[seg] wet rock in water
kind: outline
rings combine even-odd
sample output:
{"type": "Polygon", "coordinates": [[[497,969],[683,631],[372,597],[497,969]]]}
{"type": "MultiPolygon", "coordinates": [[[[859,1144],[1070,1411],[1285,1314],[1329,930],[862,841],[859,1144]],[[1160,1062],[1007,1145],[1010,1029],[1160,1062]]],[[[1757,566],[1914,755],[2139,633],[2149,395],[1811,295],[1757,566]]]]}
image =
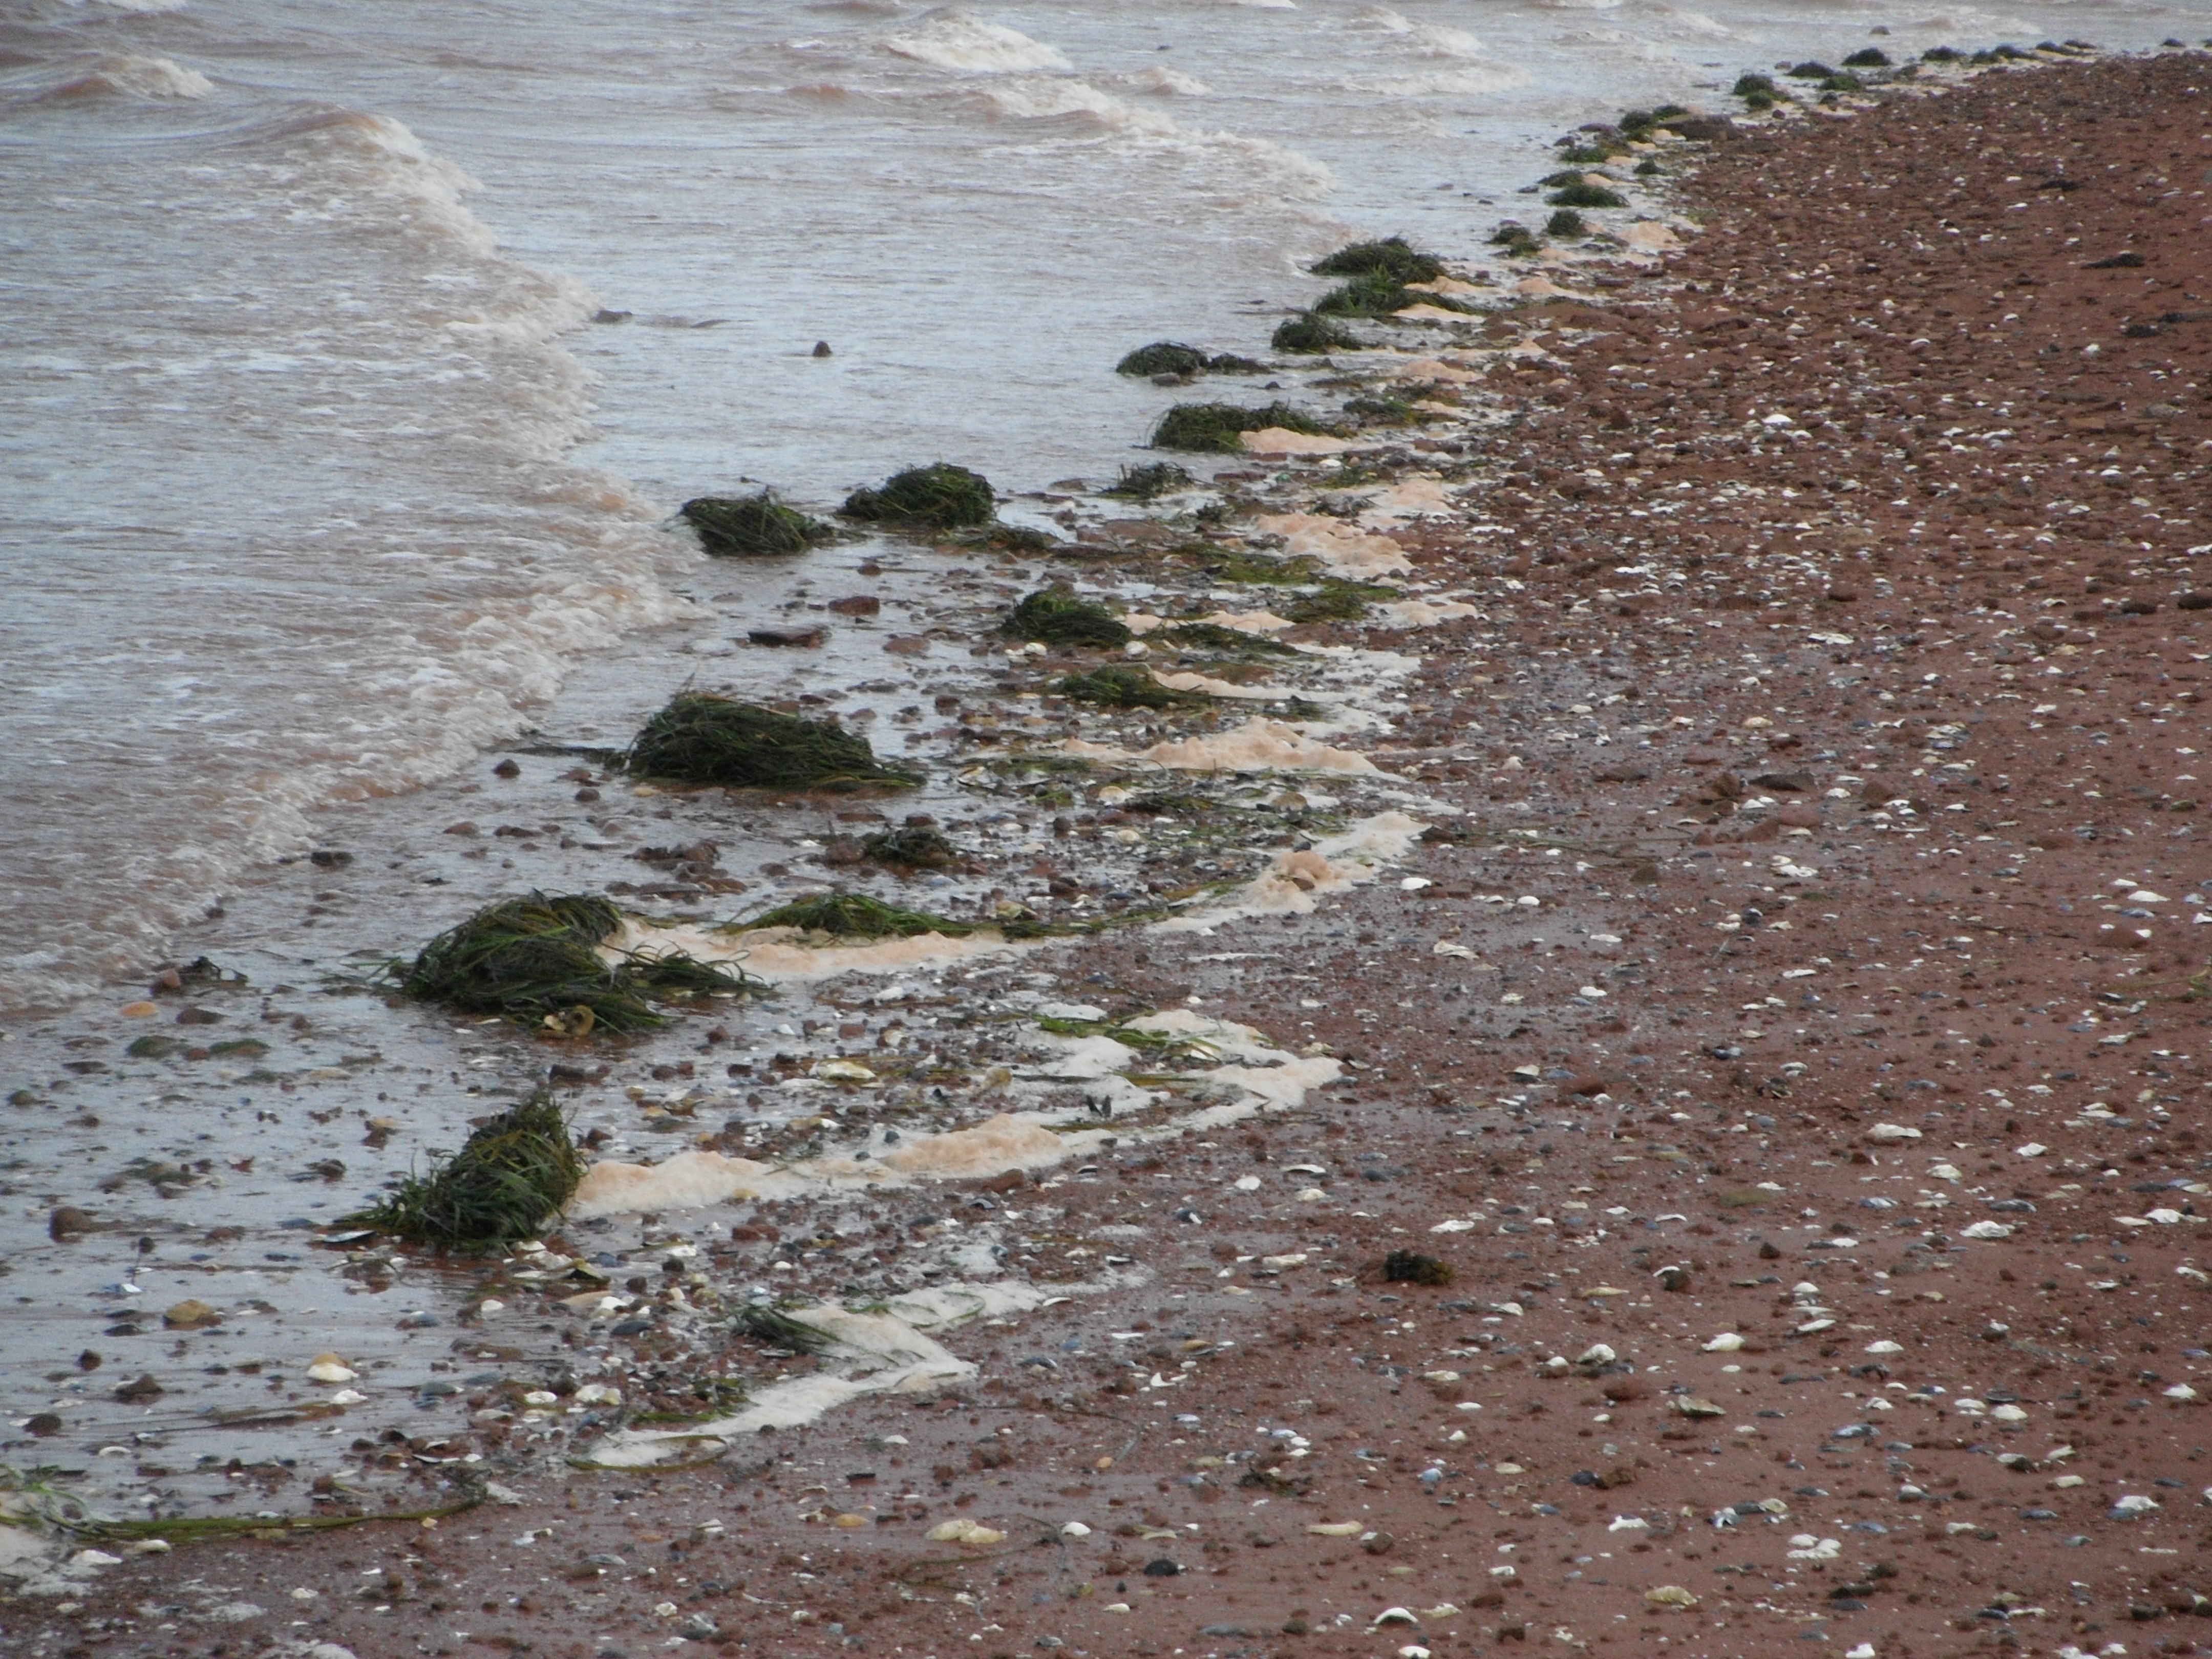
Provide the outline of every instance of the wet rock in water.
{"type": "Polygon", "coordinates": [[[511,757],[501,760],[492,769],[494,775],[503,779],[512,779],[520,775],[520,765],[511,757]]]}
{"type": "Polygon", "coordinates": [[[206,1328],[221,1323],[223,1316],[220,1311],[207,1303],[196,1298],[187,1298],[171,1306],[163,1313],[163,1323],[167,1328],[185,1330],[206,1328]]]}
{"type": "Polygon", "coordinates": [[[125,1403],[142,1403],[161,1395],[167,1391],[149,1374],[143,1374],[137,1379],[118,1387],[113,1392],[113,1397],[125,1403]]]}
{"type": "Polygon", "coordinates": [[[23,1425],[24,1429],[34,1437],[48,1437],[61,1431],[64,1425],[63,1418],[54,1413],[40,1413],[32,1416],[23,1425]]]}
{"type": "Polygon", "coordinates": [[[816,358],[829,358],[835,355],[830,343],[824,340],[817,342],[813,347],[811,355],[816,358]]]}
{"type": "Polygon", "coordinates": [[[833,613],[859,617],[870,617],[880,614],[882,600],[875,595],[856,595],[829,601],[826,608],[833,613]]]}
{"type": "Polygon", "coordinates": [[[74,1206],[63,1206],[54,1209],[49,1217],[48,1230],[50,1237],[57,1242],[65,1242],[83,1233],[97,1230],[98,1224],[89,1214],[74,1206]]]}
{"type": "Polygon", "coordinates": [[[819,648],[827,640],[827,629],[821,626],[766,627],[749,629],[747,636],[750,643],[772,647],[819,648]]]}

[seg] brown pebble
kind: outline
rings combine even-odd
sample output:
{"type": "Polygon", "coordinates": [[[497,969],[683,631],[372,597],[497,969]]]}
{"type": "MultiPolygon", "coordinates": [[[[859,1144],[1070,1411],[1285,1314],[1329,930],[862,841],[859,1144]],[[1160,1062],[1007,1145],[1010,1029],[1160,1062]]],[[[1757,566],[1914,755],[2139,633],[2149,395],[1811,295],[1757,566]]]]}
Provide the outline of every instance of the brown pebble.
{"type": "Polygon", "coordinates": [[[186,1330],[206,1328],[222,1322],[222,1316],[216,1308],[197,1298],[187,1298],[170,1307],[163,1315],[163,1323],[167,1328],[186,1330]]]}
{"type": "Polygon", "coordinates": [[[520,769],[517,762],[510,757],[501,760],[492,769],[495,775],[505,779],[512,779],[520,775],[520,769]]]}
{"type": "Polygon", "coordinates": [[[50,1237],[57,1242],[64,1242],[80,1234],[95,1230],[96,1224],[90,1216],[80,1209],[71,1206],[58,1206],[51,1212],[48,1227],[50,1237]]]}

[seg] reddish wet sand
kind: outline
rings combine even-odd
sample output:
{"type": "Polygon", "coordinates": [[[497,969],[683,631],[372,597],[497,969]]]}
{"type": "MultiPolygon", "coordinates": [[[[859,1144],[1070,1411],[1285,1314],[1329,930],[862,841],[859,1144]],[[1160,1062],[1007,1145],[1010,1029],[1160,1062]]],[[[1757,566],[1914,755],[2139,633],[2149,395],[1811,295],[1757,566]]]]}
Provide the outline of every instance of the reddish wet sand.
{"type": "Polygon", "coordinates": [[[1515,414],[1483,499],[1496,532],[1422,544],[1425,562],[1519,582],[1474,623],[1433,631],[1412,717],[1376,754],[1491,823],[1565,830],[1581,855],[1431,841],[1411,865],[1432,884],[1365,888],[1309,918],[1085,947],[1132,1007],[1180,999],[1358,1063],[1304,1108],[1068,1189],[1092,1225],[1129,1222],[1146,1287],[951,1339],[982,1377],[957,1398],[870,1400],[696,1471],[508,1475],[525,1499],[446,1521],[187,1548],[113,1568],[66,1614],[50,1601],[0,1607],[10,1652],[216,1654],[331,1641],[358,1653],[641,1654],[681,1638],[785,1654],[1473,1655],[1517,1644],[1721,1654],[2109,1650],[2212,1648],[2207,1103],[2206,787],[2212,579],[2212,228],[2205,58],[2042,67],[1715,143],[1685,196],[1706,231],[1656,273],[1521,314],[1551,356],[1492,379],[1515,414]],[[1616,697],[1642,712],[1652,744],[1590,742],[1581,715],[1616,697]],[[164,1612],[185,1593],[261,1608],[247,1636],[164,1612]],[[1386,1283],[1391,1250],[1440,1258],[1450,1284],[1386,1283]],[[971,1550],[924,1537],[958,1516],[1006,1534],[971,1550]],[[1297,1163],[1328,1197],[1299,1203],[1279,1167],[1297,1163]]]}

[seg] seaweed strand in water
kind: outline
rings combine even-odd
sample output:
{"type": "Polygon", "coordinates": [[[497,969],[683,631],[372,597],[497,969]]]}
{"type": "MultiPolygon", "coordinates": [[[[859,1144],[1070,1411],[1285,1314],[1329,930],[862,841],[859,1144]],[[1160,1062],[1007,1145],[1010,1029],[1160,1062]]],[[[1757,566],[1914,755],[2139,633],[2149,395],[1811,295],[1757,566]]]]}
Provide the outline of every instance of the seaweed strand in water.
{"type": "Polygon", "coordinates": [[[921,781],[915,775],[879,763],[866,740],[827,720],[808,720],[708,693],[680,693],[646,723],[628,750],[628,767],[638,775],[699,786],[798,787],[875,785],[912,787],[921,781]]]}
{"type": "Polygon", "coordinates": [[[531,1236],[568,1204],[586,1170],[558,1105],[544,1091],[477,1127],[458,1152],[428,1176],[410,1176],[381,1202],[346,1220],[413,1241],[458,1247],[493,1247],[531,1236]]]}
{"type": "Polygon", "coordinates": [[[908,468],[894,475],[878,489],[861,489],[850,495],[841,510],[845,516],[863,520],[945,531],[990,523],[995,512],[995,498],[988,479],[969,469],[941,462],[925,467],[908,468]]]}
{"type": "Polygon", "coordinates": [[[757,495],[745,497],[701,497],[684,502],[678,513],[692,526],[705,552],[714,556],[754,556],[798,553],[835,535],[831,526],[775,501],[772,491],[765,489],[757,495]]]}
{"type": "Polygon", "coordinates": [[[649,994],[693,995],[754,988],[741,970],[713,967],[684,957],[630,957],[611,964],[599,949],[622,926],[621,913],[611,901],[598,896],[547,896],[534,892],[528,896],[496,902],[431,940],[398,978],[398,990],[411,998],[526,1022],[539,1021],[567,1035],[582,1036],[600,1026],[617,1035],[655,1028],[666,1022],[648,1000],[649,994]]]}

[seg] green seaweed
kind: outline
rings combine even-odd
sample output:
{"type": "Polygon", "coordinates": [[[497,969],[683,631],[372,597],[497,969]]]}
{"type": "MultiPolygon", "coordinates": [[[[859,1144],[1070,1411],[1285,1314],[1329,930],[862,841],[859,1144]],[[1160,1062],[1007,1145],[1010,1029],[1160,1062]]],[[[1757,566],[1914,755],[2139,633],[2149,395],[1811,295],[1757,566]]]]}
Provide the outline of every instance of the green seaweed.
{"type": "Polygon", "coordinates": [[[1236,656],[1255,655],[1297,656],[1296,648],[1272,638],[1211,623],[1195,622],[1176,624],[1156,631],[1152,639],[1195,649],[1236,656]]]}
{"type": "Polygon", "coordinates": [[[1174,690],[1160,683],[1149,670],[1125,665],[1108,665],[1085,673],[1071,675],[1058,682],[1054,689],[1064,696],[1083,702],[1121,708],[1164,708],[1203,704],[1208,700],[1198,693],[1174,690]]]}
{"type": "Polygon", "coordinates": [[[1893,61],[1879,48],[1869,46],[1858,50],[1843,59],[1843,67],[1846,69],[1873,68],[1888,68],[1893,61]]]}
{"type": "Polygon", "coordinates": [[[678,513],[694,527],[704,551],[713,556],[752,556],[794,554],[835,536],[832,526],[776,501],[772,491],[764,489],[758,495],[742,497],[702,496],[684,502],[678,513]]]}
{"type": "Polygon", "coordinates": [[[1339,349],[1359,349],[1362,343],[1342,325],[1308,311],[1285,319],[1274,331],[1270,342],[1273,349],[1296,354],[1316,355],[1339,349]]]}
{"type": "Polygon", "coordinates": [[[861,843],[862,856],[869,861],[898,869],[945,869],[961,861],[957,848],[938,830],[927,823],[908,822],[906,825],[870,835],[861,843]]]}
{"type": "Polygon", "coordinates": [[[1382,585],[1335,580],[1329,580],[1285,606],[1280,614],[1298,623],[1360,620],[1370,604],[1399,598],[1397,590],[1382,585]]]}
{"type": "Polygon", "coordinates": [[[841,511],[847,518],[943,531],[988,524],[995,514],[995,497],[989,483],[981,475],[963,467],[941,462],[925,467],[910,467],[894,475],[878,489],[861,489],[849,496],[841,511]]]}
{"type": "Polygon", "coordinates": [[[1257,409],[1218,403],[1175,404],[1161,420],[1152,436],[1152,447],[1202,453],[1242,453],[1241,434],[1275,428],[1307,434],[1323,434],[1328,429],[1302,410],[1280,401],[1257,409]]]}
{"type": "Polygon", "coordinates": [[[867,741],[829,720],[805,719],[708,693],[682,692],[648,720],[626,753],[627,767],[639,776],[700,786],[799,787],[868,785],[912,787],[921,781],[917,775],[878,762],[867,741]]]}
{"type": "Polygon", "coordinates": [[[1468,313],[1473,308],[1449,295],[1412,292],[1402,281],[1383,270],[1368,272],[1322,296],[1311,308],[1316,315],[1384,319],[1417,303],[1468,313]]]}
{"type": "Polygon", "coordinates": [[[1587,234],[1587,224],[1579,212],[1572,209],[1562,208],[1552,214],[1546,225],[1546,234],[1555,238],[1578,238],[1587,234]]]}
{"type": "Polygon", "coordinates": [[[1545,198],[1547,204],[1554,207],[1584,209],[1620,208],[1626,205],[1626,198],[1608,188],[1578,179],[1576,182],[1561,186],[1545,198]]]}
{"type": "Polygon", "coordinates": [[[1816,60],[1805,60],[1784,71],[1790,77],[1802,80],[1823,81],[1832,76],[1837,71],[1816,60]]]}
{"type": "Polygon", "coordinates": [[[1417,422],[1425,417],[1410,401],[1393,397],[1363,396],[1349,398],[1344,405],[1345,412],[1366,424],[1401,426],[1417,422]]]}
{"type": "Polygon", "coordinates": [[[1492,244],[1502,247],[1509,256],[1524,256],[1534,253],[1540,249],[1541,243],[1534,234],[1516,222],[1505,221],[1501,222],[1489,240],[1492,244]]]}
{"type": "Polygon", "coordinates": [[[1389,1253],[1383,1263],[1383,1276],[1387,1282],[1437,1286],[1451,1284],[1455,1275],[1450,1265],[1437,1259],[1418,1252],[1401,1249],[1389,1253]]]}
{"type": "Polygon", "coordinates": [[[977,926],[890,904],[865,894],[841,893],[807,898],[777,907],[738,924],[745,929],[785,927],[842,939],[911,938],[933,933],[950,938],[966,937],[978,931],[977,926]]]}
{"type": "Polygon", "coordinates": [[[1079,599],[1066,587],[1053,586],[1029,594],[1011,610],[1000,624],[1000,633],[1008,637],[1051,645],[1115,647],[1127,644],[1132,636],[1128,627],[1100,604],[1079,599]]]}
{"type": "Polygon", "coordinates": [[[1319,260],[1310,268],[1316,276],[1355,276],[1378,273],[1401,283],[1433,281],[1443,272],[1443,264],[1435,256],[1414,250],[1402,237],[1394,236],[1381,240],[1352,244],[1319,260]]]}
{"type": "Polygon", "coordinates": [[[710,966],[681,956],[630,957],[610,964],[599,947],[621,927],[622,915],[611,901],[599,896],[548,896],[534,892],[528,896],[496,902],[434,939],[403,971],[395,963],[389,970],[402,994],[476,1013],[488,1013],[581,1036],[599,1027],[617,1035],[657,1028],[667,1021],[648,999],[757,989],[742,970],[710,966]]]}
{"type": "Polygon", "coordinates": [[[1159,374],[1192,374],[1207,368],[1208,355],[1200,349],[1177,342],[1160,341],[1137,349],[1126,355],[1116,365],[1115,373],[1129,376],[1149,376],[1159,374]]]}
{"type": "Polygon", "coordinates": [[[409,1176],[388,1197],[345,1221],[420,1243],[464,1248],[492,1247],[531,1237],[568,1205],[587,1167],[572,1139],[562,1113],[548,1091],[541,1091],[522,1103],[488,1121],[471,1133],[461,1150],[428,1176],[409,1176]]]}
{"type": "Polygon", "coordinates": [[[1104,489],[1101,494],[1147,501],[1190,486],[1194,482],[1190,472],[1173,463],[1159,462],[1133,468],[1122,468],[1115,483],[1104,489]]]}
{"type": "Polygon", "coordinates": [[[1739,77],[1732,88],[1733,95],[1748,100],[1756,97],[1763,97],[1771,101],[1778,97],[1779,90],[1776,83],[1769,76],[1759,73],[1746,73],[1739,77]]]}

